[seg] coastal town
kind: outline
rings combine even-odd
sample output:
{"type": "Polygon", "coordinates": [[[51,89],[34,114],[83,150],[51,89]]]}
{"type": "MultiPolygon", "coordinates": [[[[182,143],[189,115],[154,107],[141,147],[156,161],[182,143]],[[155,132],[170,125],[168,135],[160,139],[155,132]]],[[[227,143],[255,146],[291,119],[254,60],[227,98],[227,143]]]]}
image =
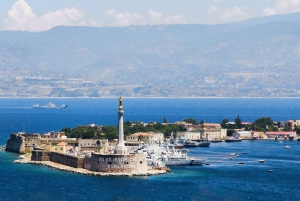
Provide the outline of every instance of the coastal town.
{"type": "Polygon", "coordinates": [[[172,132],[168,135],[162,132],[144,132],[140,131],[124,135],[123,108],[123,101],[120,96],[118,111],[118,139],[113,139],[105,138],[104,127],[93,124],[85,126],[91,130],[92,135],[88,137],[85,134],[80,137],[68,136],[65,128],[60,132],[51,131],[43,134],[19,132],[11,134],[4,149],[11,152],[22,154],[15,162],[20,163],[40,164],[61,170],[83,174],[96,175],[120,175],[133,176],[163,174],[171,171],[170,167],[177,165],[209,165],[209,161],[204,157],[189,157],[187,148],[202,147],[209,147],[210,143],[227,142],[240,142],[244,140],[298,140],[297,135],[300,120],[291,120],[279,122],[274,122],[269,118],[261,118],[255,121],[255,125],[251,122],[242,122],[238,115],[233,123],[224,118],[221,124],[215,123],[196,122],[194,119],[187,119],[169,124],[165,118],[164,123],[152,122],[147,123],[139,122],[133,122],[128,126],[132,128],[137,125],[140,127],[146,127],[150,125],[170,126],[182,128],[176,132],[172,132]],[[95,130],[100,132],[101,138],[97,137],[95,130]],[[265,127],[266,132],[262,131],[261,127],[265,127]]]}

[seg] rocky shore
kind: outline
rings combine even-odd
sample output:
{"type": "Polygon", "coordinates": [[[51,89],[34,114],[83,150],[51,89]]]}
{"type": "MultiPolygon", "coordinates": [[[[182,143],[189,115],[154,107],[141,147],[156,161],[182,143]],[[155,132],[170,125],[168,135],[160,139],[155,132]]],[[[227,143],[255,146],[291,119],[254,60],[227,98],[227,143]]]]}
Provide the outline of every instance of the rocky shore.
{"type": "Polygon", "coordinates": [[[71,172],[71,173],[87,175],[96,176],[149,176],[154,175],[165,174],[170,172],[170,169],[166,168],[158,169],[148,169],[148,171],[144,173],[128,173],[108,172],[110,173],[102,172],[95,172],[91,171],[81,168],[75,168],[50,161],[32,161],[25,155],[21,155],[19,159],[14,161],[15,163],[28,164],[42,165],[51,168],[62,171],[71,172]]]}

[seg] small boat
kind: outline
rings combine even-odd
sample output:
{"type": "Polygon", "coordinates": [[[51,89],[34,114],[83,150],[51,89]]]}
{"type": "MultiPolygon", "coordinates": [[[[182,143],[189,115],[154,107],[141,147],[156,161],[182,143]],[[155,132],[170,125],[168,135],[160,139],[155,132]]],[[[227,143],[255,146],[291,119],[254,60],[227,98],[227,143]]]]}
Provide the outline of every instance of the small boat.
{"type": "Polygon", "coordinates": [[[199,147],[199,143],[197,142],[192,141],[188,140],[190,141],[185,141],[184,146],[185,147],[199,147]]]}
{"type": "Polygon", "coordinates": [[[220,139],[214,139],[209,142],[211,142],[215,143],[220,142],[224,142],[220,139]]]}
{"type": "Polygon", "coordinates": [[[163,154],[161,157],[161,161],[163,165],[167,166],[186,165],[203,165],[206,160],[206,158],[196,158],[188,157],[187,155],[188,151],[183,149],[184,150],[174,150],[170,153],[166,154],[163,154]]]}
{"type": "Polygon", "coordinates": [[[273,170],[269,170],[269,172],[273,172],[273,170]]]}
{"type": "Polygon", "coordinates": [[[235,156],[235,153],[231,153],[230,156],[235,156]]]}
{"type": "Polygon", "coordinates": [[[34,104],[33,107],[34,108],[46,108],[49,109],[47,108],[52,109],[58,109],[67,108],[67,105],[64,104],[60,106],[57,106],[51,102],[49,102],[49,103],[43,106],[42,106],[38,104],[34,104]]]}
{"type": "Polygon", "coordinates": [[[295,137],[293,133],[291,132],[288,137],[289,137],[289,140],[294,140],[294,136],[295,137]]]}
{"type": "Polygon", "coordinates": [[[238,162],[238,164],[244,164],[244,162],[238,162]]]}
{"type": "Polygon", "coordinates": [[[286,149],[290,149],[290,146],[287,145],[283,147],[286,149]]]}
{"type": "Polygon", "coordinates": [[[264,160],[258,160],[259,163],[264,163],[264,160]]]}
{"type": "Polygon", "coordinates": [[[247,154],[247,152],[243,152],[243,154],[247,154]]]}
{"type": "Polygon", "coordinates": [[[209,147],[210,143],[209,141],[204,141],[199,143],[199,147],[209,147]]]}
{"type": "Polygon", "coordinates": [[[239,138],[235,138],[231,137],[230,138],[226,138],[225,141],[226,142],[240,142],[243,140],[239,138]]]}

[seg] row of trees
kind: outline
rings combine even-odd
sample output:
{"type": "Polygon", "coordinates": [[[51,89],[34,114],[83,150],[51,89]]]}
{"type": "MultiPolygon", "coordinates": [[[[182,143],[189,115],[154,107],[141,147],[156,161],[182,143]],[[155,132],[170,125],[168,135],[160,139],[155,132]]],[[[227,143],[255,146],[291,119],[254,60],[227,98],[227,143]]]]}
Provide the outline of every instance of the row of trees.
{"type": "MultiPolygon", "coordinates": [[[[65,132],[67,137],[87,139],[92,138],[106,139],[110,140],[118,138],[118,127],[110,125],[101,127],[101,128],[96,127],[82,126],[82,125],[75,128],[64,128],[60,131],[65,132]]],[[[229,123],[229,119],[224,118],[220,124],[223,129],[228,129],[227,135],[230,136],[234,129],[239,129],[243,128],[247,131],[253,130],[265,132],[268,131],[278,131],[278,128],[270,117],[262,117],[256,120],[250,125],[241,123],[243,122],[239,115],[235,119],[233,123],[229,123]]],[[[145,125],[137,123],[133,124],[127,120],[123,125],[125,137],[131,134],[139,132],[159,132],[164,133],[165,136],[170,136],[172,132],[176,135],[177,132],[187,131],[185,130],[187,129],[180,125],[172,125],[174,124],[167,125],[159,123],[145,125]]],[[[203,129],[204,122],[202,119],[199,123],[194,119],[189,118],[182,120],[188,123],[195,125],[201,125],[203,129]]],[[[293,130],[300,134],[300,127],[295,125],[293,130]]],[[[291,129],[286,125],[282,130],[288,131],[291,129]]],[[[168,122],[164,117],[164,123],[168,122]]]]}
{"type": "MultiPolygon", "coordinates": [[[[262,117],[255,120],[251,125],[245,124],[243,124],[241,119],[238,114],[238,116],[235,119],[233,124],[228,122],[230,121],[227,119],[223,119],[220,125],[221,125],[222,128],[225,128],[230,130],[233,129],[239,129],[243,128],[247,131],[252,130],[264,132],[271,131],[278,131],[278,127],[270,117],[262,117]]],[[[295,132],[296,130],[297,134],[300,134],[300,125],[298,128],[295,124],[294,129],[295,132]]],[[[290,131],[290,129],[286,124],[283,129],[283,131],[290,131]]]]}
{"type": "MultiPolygon", "coordinates": [[[[60,130],[65,133],[67,137],[87,139],[92,138],[106,139],[110,140],[115,139],[118,137],[118,126],[117,126],[107,125],[109,126],[104,126],[100,128],[95,127],[83,126],[78,126],[75,128],[64,128],[60,130]]],[[[160,123],[153,124],[149,124],[145,126],[142,124],[132,124],[132,123],[128,121],[123,124],[124,132],[125,137],[131,134],[139,132],[159,132],[164,133],[165,136],[170,136],[172,132],[176,135],[177,132],[186,131],[186,130],[187,129],[180,125],[164,125],[160,123]]]]}

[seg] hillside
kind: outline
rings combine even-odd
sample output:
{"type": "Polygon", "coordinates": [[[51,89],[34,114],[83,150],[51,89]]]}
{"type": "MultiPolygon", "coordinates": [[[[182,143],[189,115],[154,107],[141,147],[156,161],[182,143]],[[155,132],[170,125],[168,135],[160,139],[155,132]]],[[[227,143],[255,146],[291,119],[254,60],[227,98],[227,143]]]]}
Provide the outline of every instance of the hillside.
{"type": "MultiPolygon", "coordinates": [[[[110,86],[129,85],[139,87],[132,87],[130,95],[135,96],[136,94],[154,96],[299,96],[298,92],[300,67],[300,21],[294,21],[257,19],[251,22],[216,25],[170,25],[148,26],[132,26],[124,28],[105,27],[101,28],[83,27],[57,27],[48,31],[40,32],[0,31],[0,70],[17,75],[35,75],[46,76],[50,73],[59,73],[67,76],[84,77],[95,82],[110,83],[110,86]],[[186,89],[181,91],[179,87],[186,89]]],[[[122,94],[119,90],[115,95],[122,94]]]]}

